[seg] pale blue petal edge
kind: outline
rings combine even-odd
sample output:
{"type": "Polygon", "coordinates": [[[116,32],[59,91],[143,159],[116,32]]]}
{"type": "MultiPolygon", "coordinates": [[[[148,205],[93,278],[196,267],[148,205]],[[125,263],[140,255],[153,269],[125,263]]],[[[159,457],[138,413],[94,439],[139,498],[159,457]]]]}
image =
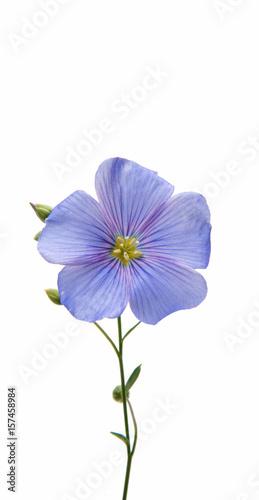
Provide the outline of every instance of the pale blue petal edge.
{"type": "Polygon", "coordinates": [[[41,232],[38,243],[38,249],[40,253],[48,262],[66,265],[79,265],[83,264],[88,260],[99,259],[101,255],[106,254],[111,249],[114,244],[114,240],[112,237],[102,214],[99,203],[89,195],[83,191],[76,191],[69,196],[54,208],[46,220],[46,226],[41,232]]]}
{"type": "Polygon", "coordinates": [[[148,261],[145,259],[140,259],[133,261],[130,268],[131,278],[130,307],[137,318],[142,322],[154,325],[168,315],[178,310],[189,309],[197,306],[205,299],[207,292],[206,280],[196,271],[168,257],[161,256],[148,261]]]}
{"type": "Polygon", "coordinates": [[[187,192],[173,196],[163,208],[155,216],[150,218],[149,222],[142,229],[142,233],[140,237],[140,248],[144,255],[149,256],[154,254],[167,255],[195,269],[199,269],[206,268],[209,261],[211,248],[210,239],[211,228],[210,219],[210,212],[206,200],[201,194],[191,192],[187,192]]]}

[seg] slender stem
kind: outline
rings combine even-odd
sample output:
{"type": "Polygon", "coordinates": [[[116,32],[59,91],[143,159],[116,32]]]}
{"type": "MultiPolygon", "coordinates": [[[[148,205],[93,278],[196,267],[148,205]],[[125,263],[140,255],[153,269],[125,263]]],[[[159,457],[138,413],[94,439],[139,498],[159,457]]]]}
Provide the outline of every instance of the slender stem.
{"type": "Polygon", "coordinates": [[[135,417],[132,406],[129,400],[127,398],[127,402],[129,406],[133,421],[135,434],[134,439],[132,450],[128,456],[127,468],[126,471],[123,498],[123,500],[125,500],[127,496],[128,487],[130,474],[132,459],[136,446],[138,433],[136,420],[135,417]]]}
{"type": "Polygon", "coordinates": [[[124,336],[122,340],[124,341],[127,336],[142,322],[140,320],[136,325],[131,328],[124,336]]]}
{"type": "Polygon", "coordinates": [[[133,456],[136,446],[137,442],[138,432],[136,420],[131,403],[130,402],[128,398],[127,401],[127,402],[129,406],[133,422],[134,426],[134,433],[135,431],[133,446],[131,452],[131,456],[133,456]]]}
{"type": "Polygon", "coordinates": [[[123,496],[122,500],[127,500],[127,495],[130,475],[132,459],[135,450],[137,439],[137,426],[135,417],[130,401],[126,397],[125,378],[124,374],[123,357],[123,342],[128,335],[141,323],[139,322],[126,333],[123,338],[122,333],[121,317],[118,317],[117,322],[118,322],[118,326],[119,348],[117,348],[115,344],[109,336],[101,327],[97,322],[94,322],[95,326],[100,330],[107,339],[112,346],[117,356],[119,361],[121,381],[121,386],[123,405],[124,420],[126,437],[128,441],[127,450],[127,465],[124,484],[123,496]],[[128,403],[134,426],[134,430],[135,432],[133,446],[131,451],[129,428],[128,414],[127,409],[127,403],[128,403]]]}
{"type": "MultiPolygon", "coordinates": [[[[123,347],[122,332],[121,321],[121,317],[119,317],[118,320],[118,324],[119,346],[119,363],[120,367],[121,383],[122,392],[123,408],[124,415],[125,431],[128,441],[130,441],[129,436],[129,426],[128,422],[127,405],[126,397],[125,384],[125,380],[123,362],[123,347]]],[[[130,451],[130,445],[127,450],[130,451]]]]}
{"type": "Polygon", "coordinates": [[[130,441],[129,428],[127,408],[127,402],[125,386],[125,380],[123,362],[123,342],[122,333],[121,316],[118,319],[118,325],[119,347],[119,362],[120,366],[121,384],[122,393],[123,407],[124,417],[125,429],[125,433],[128,440],[127,453],[128,456],[127,461],[127,465],[125,477],[123,496],[122,500],[126,500],[127,496],[130,473],[132,457],[130,441]]]}
{"type": "Polygon", "coordinates": [[[131,468],[132,459],[132,455],[131,452],[128,456],[128,458],[126,472],[124,486],[123,496],[122,500],[126,500],[127,498],[127,494],[128,490],[129,480],[131,468]]]}
{"type": "Polygon", "coordinates": [[[112,340],[109,336],[100,326],[97,322],[94,322],[94,325],[100,330],[110,343],[115,351],[118,357],[119,357],[119,352],[116,346],[112,340]]]}

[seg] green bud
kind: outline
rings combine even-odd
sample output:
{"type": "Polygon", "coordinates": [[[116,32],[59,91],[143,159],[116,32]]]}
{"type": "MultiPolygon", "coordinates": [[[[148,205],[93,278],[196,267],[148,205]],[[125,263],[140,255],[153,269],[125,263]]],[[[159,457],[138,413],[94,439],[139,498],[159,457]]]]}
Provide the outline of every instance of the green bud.
{"type": "Polygon", "coordinates": [[[34,236],[34,240],[37,241],[38,241],[39,237],[41,233],[41,231],[40,231],[34,236]]]}
{"type": "MultiPolygon", "coordinates": [[[[118,402],[122,403],[123,401],[122,394],[122,390],[121,385],[118,385],[113,391],[113,399],[117,402],[118,402]]],[[[130,394],[129,390],[126,394],[126,399],[128,399],[130,395],[130,394]]]]}
{"type": "Polygon", "coordinates": [[[56,289],[46,289],[45,291],[48,297],[53,303],[57,305],[61,305],[59,294],[58,290],[56,289]]]}
{"type": "Polygon", "coordinates": [[[36,204],[30,203],[31,207],[32,207],[36,214],[42,222],[45,222],[45,220],[51,212],[53,209],[54,208],[47,205],[41,204],[36,204]]]}

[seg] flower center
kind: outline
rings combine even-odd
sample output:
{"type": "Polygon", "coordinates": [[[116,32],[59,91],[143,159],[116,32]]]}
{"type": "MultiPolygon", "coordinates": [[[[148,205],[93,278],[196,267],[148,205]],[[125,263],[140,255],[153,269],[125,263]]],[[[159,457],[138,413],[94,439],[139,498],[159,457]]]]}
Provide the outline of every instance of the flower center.
{"type": "Polygon", "coordinates": [[[114,248],[111,253],[115,257],[116,257],[121,260],[121,262],[125,265],[127,265],[132,259],[137,258],[143,255],[144,254],[135,247],[140,243],[138,242],[136,237],[132,237],[126,236],[127,237],[117,236],[116,240],[116,244],[114,248]]]}

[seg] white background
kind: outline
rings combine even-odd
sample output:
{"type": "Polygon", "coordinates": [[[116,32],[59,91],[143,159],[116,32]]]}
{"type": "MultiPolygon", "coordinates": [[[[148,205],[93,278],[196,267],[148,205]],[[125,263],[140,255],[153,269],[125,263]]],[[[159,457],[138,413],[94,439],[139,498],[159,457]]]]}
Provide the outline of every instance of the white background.
{"type": "MultiPolygon", "coordinates": [[[[110,345],[93,325],[76,321],[65,308],[54,306],[44,294],[44,288],[55,287],[59,267],[46,263],[37,252],[33,235],[43,227],[29,206],[29,201],[55,205],[76,189],[83,189],[95,197],[94,176],[99,164],[111,156],[125,157],[153,170],[176,186],[176,192],[196,190],[206,195],[212,212],[212,253],[210,265],[203,273],[209,285],[209,296],[198,308],[173,314],[154,327],[142,324],[125,343],[126,376],[142,362],[142,373],[132,392],[131,398],[142,433],[133,463],[128,499],[256,500],[259,496],[259,387],[258,195],[259,117],[258,26],[259,6],[256,0],[143,1],[139,2],[72,0],[57,3],[51,18],[37,0],[13,0],[1,3],[1,189],[0,253],[1,271],[1,398],[0,495],[4,500],[12,497],[6,486],[7,458],[7,387],[15,384],[18,396],[18,476],[16,499],[21,500],[39,500],[122,499],[125,446],[108,432],[123,432],[122,407],[111,399],[111,392],[119,382],[118,364],[110,345]],[[109,132],[92,135],[98,143],[72,168],[65,165],[68,148],[78,149],[86,131],[93,133],[105,119],[109,119],[109,132]],[[53,347],[59,332],[67,345],[62,349],[53,347]],[[121,465],[111,464],[110,457],[116,450],[121,465]],[[151,70],[164,74],[155,80],[147,77],[151,70]],[[95,467],[103,467],[109,477],[102,479],[95,467]],[[120,107],[125,95],[130,95],[130,103],[120,107]],[[160,407],[167,402],[175,408],[166,411],[160,407]],[[63,166],[62,175],[57,175],[57,162],[63,166]],[[82,482],[90,490],[77,489],[82,482]]],[[[116,321],[108,320],[101,322],[116,340],[116,321]]],[[[127,311],[123,318],[124,329],[131,327],[136,319],[127,311]]]]}

